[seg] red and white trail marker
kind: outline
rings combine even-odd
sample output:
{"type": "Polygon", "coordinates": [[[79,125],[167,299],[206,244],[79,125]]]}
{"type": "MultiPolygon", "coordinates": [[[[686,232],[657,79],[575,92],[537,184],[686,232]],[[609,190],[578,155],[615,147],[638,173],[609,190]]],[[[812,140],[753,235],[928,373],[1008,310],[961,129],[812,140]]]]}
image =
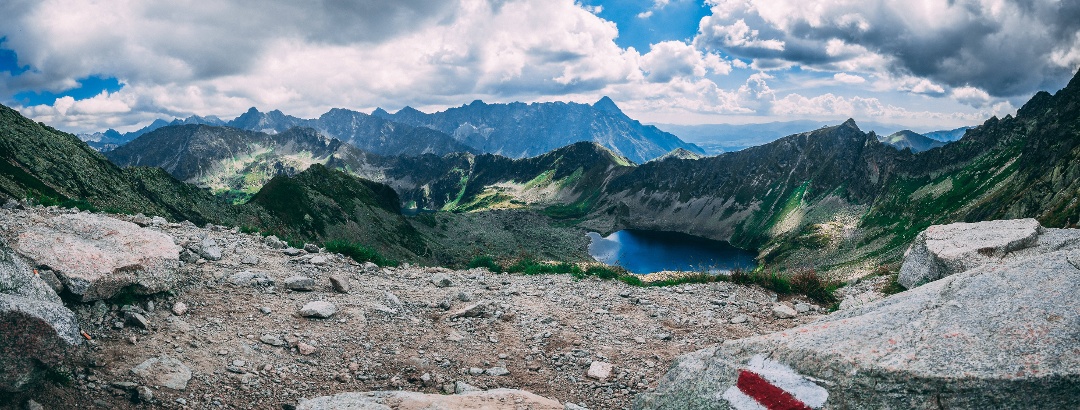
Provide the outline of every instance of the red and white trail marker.
{"type": "Polygon", "coordinates": [[[802,410],[821,409],[828,399],[828,391],[784,364],[755,355],[739,373],[736,384],[718,396],[728,401],[733,409],[740,410],[802,410]]]}

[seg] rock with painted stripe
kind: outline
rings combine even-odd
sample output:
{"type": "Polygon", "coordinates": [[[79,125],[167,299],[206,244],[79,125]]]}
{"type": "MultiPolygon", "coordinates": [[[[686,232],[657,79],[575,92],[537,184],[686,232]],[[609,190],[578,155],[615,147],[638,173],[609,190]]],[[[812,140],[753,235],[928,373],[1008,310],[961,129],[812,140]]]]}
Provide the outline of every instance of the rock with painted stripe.
{"type": "Polygon", "coordinates": [[[731,341],[680,357],[655,390],[637,397],[635,409],[659,409],[940,408],[1080,408],[1080,298],[1080,249],[1067,249],[1019,258],[1008,263],[993,263],[950,276],[849,311],[838,312],[813,323],[771,334],[731,341]]]}

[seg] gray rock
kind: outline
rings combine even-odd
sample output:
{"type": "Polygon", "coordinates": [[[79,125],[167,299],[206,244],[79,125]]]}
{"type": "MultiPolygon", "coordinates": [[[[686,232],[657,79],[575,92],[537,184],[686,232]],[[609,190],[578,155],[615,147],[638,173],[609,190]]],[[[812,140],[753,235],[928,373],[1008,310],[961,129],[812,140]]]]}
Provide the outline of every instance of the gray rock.
{"type": "Polygon", "coordinates": [[[20,207],[19,203],[13,199],[9,199],[4,203],[5,204],[1,207],[6,210],[11,210],[16,209],[20,207]]]}
{"type": "Polygon", "coordinates": [[[234,285],[239,286],[271,286],[275,283],[273,279],[269,277],[267,273],[254,271],[243,271],[232,275],[229,277],[228,281],[234,285]]]}
{"type": "Polygon", "coordinates": [[[124,313],[125,324],[128,324],[140,327],[141,328],[146,329],[150,328],[150,322],[146,317],[141,314],[136,312],[129,311],[124,313]]]}
{"type": "Polygon", "coordinates": [[[175,390],[184,390],[192,376],[191,370],[183,363],[168,356],[162,356],[148,359],[130,370],[138,377],[144,385],[164,387],[175,390]]]}
{"type": "MultiPolygon", "coordinates": [[[[28,400],[26,404],[26,409],[29,410],[44,410],[44,407],[39,403],[38,403],[32,399],[28,399],[28,400]]],[[[9,199],[9,203],[11,202],[9,199]]]]}
{"type": "Polygon", "coordinates": [[[155,216],[151,218],[151,225],[156,227],[160,227],[168,225],[169,221],[164,218],[159,216],[155,216]]]}
{"type": "Polygon", "coordinates": [[[504,367],[492,367],[484,370],[484,374],[491,376],[502,376],[509,375],[510,371],[504,367]]]}
{"type": "Polygon", "coordinates": [[[772,313],[774,317],[782,319],[788,319],[793,318],[797,316],[797,311],[791,307],[784,304],[775,304],[772,309],[772,313]]]}
{"type": "Polygon", "coordinates": [[[247,265],[255,265],[259,263],[259,260],[257,256],[253,255],[246,255],[241,259],[241,263],[247,265]]]}
{"type": "Polygon", "coordinates": [[[72,351],[71,347],[83,342],[75,315],[63,305],[58,295],[42,280],[35,274],[29,265],[0,239],[0,392],[11,392],[23,390],[39,379],[47,367],[60,365],[66,362],[72,351]]]}
{"type": "Polygon", "coordinates": [[[200,243],[197,252],[200,256],[208,260],[215,261],[222,259],[222,249],[213,238],[204,238],[200,243]]]}
{"type": "Polygon", "coordinates": [[[179,256],[180,260],[186,263],[196,263],[201,259],[198,254],[188,249],[181,249],[179,256]]]}
{"type": "Polygon", "coordinates": [[[140,386],[136,388],[136,397],[139,403],[149,403],[153,401],[153,392],[149,387],[145,386],[140,386]]]}
{"type": "Polygon", "coordinates": [[[278,347],[286,345],[286,342],[277,336],[272,334],[265,334],[260,337],[260,341],[266,344],[278,347]]]}
{"type": "Polygon", "coordinates": [[[364,262],[362,266],[365,272],[372,272],[376,271],[380,268],[377,264],[370,262],[364,262]]]}
{"type": "Polygon", "coordinates": [[[325,265],[328,261],[326,256],[321,255],[317,255],[310,258],[309,262],[315,265],[325,265]]]}
{"type": "Polygon", "coordinates": [[[151,218],[148,217],[141,213],[131,216],[130,221],[141,227],[151,226],[152,222],[151,218]]]}
{"type": "Polygon", "coordinates": [[[474,386],[462,381],[456,381],[454,384],[454,394],[461,394],[469,392],[475,392],[482,391],[484,390],[474,386]]]}
{"type": "Polygon", "coordinates": [[[903,264],[899,273],[898,282],[908,289],[994,261],[999,262],[1012,252],[1036,245],[1039,236],[1043,229],[1035,219],[1018,219],[1016,220],[1002,220],[973,223],[957,223],[931,226],[917,236],[905,254],[903,264]]]}
{"type": "Polygon", "coordinates": [[[275,235],[271,235],[263,238],[264,245],[265,244],[271,248],[276,249],[283,249],[287,247],[287,244],[279,239],[275,235]]]}
{"type": "Polygon", "coordinates": [[[56,366],[66,363],[73,352],[72,346],[79,345],[83,342],[75,315],[63,305],[46,301],[31,299],[21,296],[0,293],[0,356],[0,391],[13,392],[23,390],[39,379],[49,366],[56,366]]]}
{"type": "Polygon", "coordinates": [[[777,374],[802,387],[804,402],[835,408],[1075,408],[1080,404],[1076,394],[1080,373],[1077,334],[1080,312],[1075,295],[1080,294],[1080,250],[1072,249],[1030,256],[1006,264],[992,263],[946,277],[853,310],[836,312],[813,323],[776,333],[728,342],[680,357],[654,391],[639,396],[633,406],[640,409],[673,408],[721,409],[738,396],[732,389],[742,369],[761,374],[777,374]]]}
{"type": "Polygon", "coordinates": [[[289,247],[286,248],[281,251],[286,255],[289,256],[299,256],[303,251],[300,249],[289,247]]]}
{"type": "Polygon", "coordinates": [[[179,280],[178,273],[180,247],[174,244],[172,238],[160,232],[140,227],[132,223],[87,213],[61,215],[47,219],[44,223],[29,228],[18,236],[18,251],[33,260],[35,265],[45,265],[53,269],[69,291],[83,302],[110,298],[123,289],[129,289],[138,294],[151,294],[171,289],[179,280]]]}
{"type": "Polygon", "coordinates": [[[38,269],[38,276],[57,294],[63,293],[64,289],[63,284],[53,271],[49,269],[38,269]]]}
{"type": "Polygon", "coordinates": [[[304,250],[309,253],[319,253],[320,249],[318,245],[310,243],[305,243],[303,247],[304,250]]]}
{"type": "Polygon", "coordinates": [[[0,293],[17,296],[21,296],[32,300],[62,304],[62,300],[48,283],[38,275],[35,275],[35,271],[23,258],[18,255],[0,238],[0,293]]]}
{"type": "Polygon", "coordinates": [[[598,361],[592,361],[586,374],[587,377],[602,381],[608,379],[611,375],[614,365],[610,363],[598,361]]]}
{"type": "Polygon", "coordinates": [[[485,315],[487,310],[486,303],[480,302],[469,305],[450,313],[449,317],[453,318],[466,317],[480,317],[485,315]]]}
{"type": "Polygon", "coordinates": [[[415,392],[396,391],[352,392],[320,397],[298,403],[296,410],[331,410],[344,409],[367,410],[416,409],[466,409],[511,410],[523,409],[540,410],[564,410],[564,406],[557,401],[545,398],[526,391],[509,389],[495,389],[484,391],[472,391],[453,395],[427,394],[415,392]]]}
{"type": "Polygon", "coordinates": [[[333,289],[339,293],[349,293],[350,287],[349,280],[344,276],[334,274],[336,275],[330,275],[329,280],[333,289]]]}
{"type": "Polygon", "coordinates": [[[177,316],[182,316],[188,311],[188,307],[185,303],[181,302],[177,302],[172,305],[171,311],[177,316]]]}
{"type": "Polygon", "coordinates": [[[794,307],[796,312],[801,314],[809,312],[811,309],[811,305],[810,305],[806,303],[797,303],[794,307]]]}
{"type": "Polygon", "coordinates": [[[437,287],[443,288],[453,286],[453,282],[451,280],[449,276],[443,273],[437,273],[431,278],[431,282],[437,287]]]}
{"type": "Polygon", "coordinates": [[[285,287],[292,290],[301,291],[311,291],[315,290],[315,283],[314,279],[307,277],[297,275],[299,276],[293,276],[285,279],[285,287]]]}
{"type": "Polygon", "coordinates": [[[323,318],[328,318],[335,314],[337,310],[335,305],[329,302],[321,301],[314,301],[308,303],[303,306],[299,313],[302,317],[323,318]]]}
{"type": "Polygon", "coordinates": [[[580,405],[568,402],[564,404],[564,410],[589,410],[588,408],[580,405]]]}

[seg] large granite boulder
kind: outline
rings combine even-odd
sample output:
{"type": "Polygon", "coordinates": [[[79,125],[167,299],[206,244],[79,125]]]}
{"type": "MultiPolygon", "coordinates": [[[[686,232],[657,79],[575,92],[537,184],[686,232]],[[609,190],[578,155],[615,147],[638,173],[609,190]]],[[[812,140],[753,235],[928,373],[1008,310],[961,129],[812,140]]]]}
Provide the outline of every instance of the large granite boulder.
{"type": "Polygon", "coordinates": [[[178,280],[179,254],[181,249],[169,236],[131,223],[93,214],[81,213],[56,216],[47,220],[43,224],[29,228],[18,236],[17,250],[40,266],[47,266],[59,276],[66,289],[83,301],[91,301],[110,298],[122,290],[129,290],[138,294],[151,294],[171,289],[178,280]]]}
{"type": "Polygon", "coordinates": [[[906,288],[910,289],[932,281],[990,263],[1003,263],[1025,257],[1067,248],[1080,246],[1080,230],[1066,229],[1045,229],[1034,219],[988,221],[975,223],[957,223],[931,226],[918,235],[904,255],[904,261],[897,281],[906,288]]]}
{"type": "Polygon", "coordinates": [[[381,391],[357,393],[352,392],[320,397],[300,402],[296,410],[336,410],[340,409],[361,410],[402,410],[447,409],[510,410],[524,409],[537,410],[563,410],[564,406],[557,401],[545,398],[526,391],[509,389],[495,389],[486,391],[470,391],[454,395],[445,395],[400,391],[381,391]]]}
{"type": "Polygon", "coordinates": [[[73,313],[61,304],[60,298],[38,277],[34,274],[33,270],[0,239],[0,391],[12,392],[24,389],[52,369],[65,363],[72,352],[71,347],[82,343],[78,324],[73,313]]]}
{"type": "Polygon", "coordinates": [[[761,403],[802,405],[798,408],[1080,408],[1080,298],[1080,247],[1073,246],[1072,232],[1050,232],[1052,237],[1004,262],[995,261],[929,283],[853,310],[838,312],[810,324],[767,335],[730,341],[680,357],[656,390],[639,396],[633,406],[640,409],[699,409],[754,408],[761,403]],[[1056,248],[1065,249],[1040,254],[1031,250],[1056,248]]]}

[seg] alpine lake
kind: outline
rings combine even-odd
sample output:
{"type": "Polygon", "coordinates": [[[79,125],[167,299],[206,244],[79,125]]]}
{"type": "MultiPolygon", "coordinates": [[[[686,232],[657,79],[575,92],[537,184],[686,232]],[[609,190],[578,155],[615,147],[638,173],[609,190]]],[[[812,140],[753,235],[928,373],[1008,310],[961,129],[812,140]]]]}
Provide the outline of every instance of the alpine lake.
{"type": "Polygon", "coordinates": [[[606,264],[620,266],[632,273],[645,274],[666,271],[689,271],[719,273],[736,269],[752,269],[756,267],[756,253],[737,248],[726,242],[712,240],[681,233],[627,229],[615,232],[605,237],[595,232],[589,232],[590,243],[588,247],[589,254],[596,260],[606,264]]]}

